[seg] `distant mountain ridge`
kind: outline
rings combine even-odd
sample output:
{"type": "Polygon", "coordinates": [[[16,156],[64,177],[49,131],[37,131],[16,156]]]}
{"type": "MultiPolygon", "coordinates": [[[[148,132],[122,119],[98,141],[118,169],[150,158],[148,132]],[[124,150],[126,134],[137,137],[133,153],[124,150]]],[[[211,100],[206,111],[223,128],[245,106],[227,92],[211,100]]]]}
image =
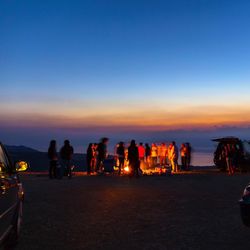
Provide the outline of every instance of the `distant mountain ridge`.
{"type": "Polygon", "coordinates": [[[10,152],[41,152],[39,151],[34,149],[23,145],[15,146],[17,145],[5,145],[6,149],[10,152]]]}

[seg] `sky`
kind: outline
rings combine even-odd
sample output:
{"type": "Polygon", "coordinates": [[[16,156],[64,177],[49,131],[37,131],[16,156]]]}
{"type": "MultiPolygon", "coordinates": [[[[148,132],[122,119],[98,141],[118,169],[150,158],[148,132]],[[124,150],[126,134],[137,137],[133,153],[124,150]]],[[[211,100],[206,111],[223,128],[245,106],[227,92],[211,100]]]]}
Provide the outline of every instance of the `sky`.
{"type": "Polygon", "coordinates": [[[185,139],[193,138],[195,134],[206,135],[212,131],[217,137],[226,133],[220,128],[227,128],[228,135],[240,134],[249,138],[250,117],[250,35],[249,31],[250,17],[250,2],[246,0],[119,0],[35,0],[0,0],[0,28],[1,32],[0,47],[0,139],[7,144],[24,144],[45,150],[50,139],[58,139],[61,143],[64,138],[70,139],[78,146],[107,135],[114,140],[128,140],[134,138],[149,140],[160,140],[159,135],[181,140],[179,131],[185,131],[185,139]]]}

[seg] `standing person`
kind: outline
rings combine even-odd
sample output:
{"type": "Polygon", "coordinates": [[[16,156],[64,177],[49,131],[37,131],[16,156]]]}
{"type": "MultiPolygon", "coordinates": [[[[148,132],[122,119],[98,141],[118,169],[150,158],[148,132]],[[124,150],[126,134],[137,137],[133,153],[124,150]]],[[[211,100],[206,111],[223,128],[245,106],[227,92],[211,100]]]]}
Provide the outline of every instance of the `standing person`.
{"type": "Polygon", "coordinates": [[[233,149],[231,144],[227,143],[224,147],[224,151],[226,159],[226,161],[228,172],[229,175],[233,175],[234,173],[233,163],[234,153],[233,149]]]}
{"type": "Polygon", "coordinates": [[[178,146],[177,148],[176,144],[174,140],[171,144],[172,144],[171,149],[170,156],[171,164],[173,172],[178,172],[178,146]]]}
{"type": "MultiPolygon", "coordinates": [[[[171,155],[172,143],[170,143],[167,148],[167,164],[171,166],[172,166],[171,161],[171,155]]],[[[172,168],[171,170],[173,170],[172,168]]]]}
{"type": "Polygon", "coordinates": [[[89,145],[87,149],[86,162],[87,160],[87,175],[90,175],[91,171],[92,163],[93,165],[94,151],[93,144],[91,143],[89,143],[89,145]]]}
{"type": "Polygon", "coordinates": [[[191,163],[191,159],[192,149],[190,143],[186,143],[186,166],[188,171],[190,168],[191,163]]]}
{"type": "Polygon", "coordinates": [[[187,149],[185,144],[183,143],[182,142],[180,150],[181,160],[181,166],[182,170],[186,170],[187,168],[187,149]]]}
{"type": "Polygon", "coordinates": [[[144,162],[145,156],[145,149],[143,145],[143,143],[140,143],[138,148],[139,154],[139,158],[141,162],[144,162]]]}
{"type": "Polygon", "coordinates": [[[97,161],[98,152],[97,149],[98,147],[98,143],[95,143],[92,145],[93,149],[94,157],[93,157],[91,165],[91,172],[92,172],[94,173],[96,169],[97,161]]]}
{"type": "Polygon", "coordinates": [[[64,144],[60,151],[60,154],[64,168],[69,179],[72,177],[71,161],[73,156],[74,150],[72,146],[70,145],[70,141],[65,139],[64,144]]]}
{"type": "Polygon", "coordinates": [[[57,173],[56,173],[58,157],[56,146],[56,140],[51,140],[50,143],[48,150],[48,157],[50,161],[49,168],[49,178],[52,179],[57,177],[57,173]]]}
{"type": "Polygon", "coordinates": [[[128,157],[129,163],[132,169],[132,175],[136,176],[138,179],[139,175],[139,163],[140,165],[139,158],[139,153],[138,148],[135,143],[135,140],[132,140],[130,146],[128,148],[128,157]]]}
{"type": "Polygon", "coordinates": [[[107,148],[108,138],[102,138],[100,142],[97,147],[97,151],[98,153],[97,157],[96,172],[103,172],[104,170],[104,161],[107,157],[107,148]]]}
{"type": "Polygon", "coordinates": [[[146,162],[149,163],[150,163],[151,159],[150,160],[151,153],[151,149],[148,143],[146,143],[145,146],[145,150],[146,162]]]}
{"type": "Polygon", "coordinates": [[[124,143],[122,142],[120,142],[117,148],[116,152],[119,162],[118,169],[119,167],[118,175],[122,174],[121,173],[121,170],[124,166],[125,152],[124,143]]]}
{"type": "Polygon", "coordinates": [[[151,156],[152,166],[155,166],[157,163],[157,154],[158,156],[157,151],[157,147],[155,143],[152,143],[151,150],[151,156]]]}
{"type": "Polygon", "coordinates": [[[159,155],[159,162],[161,166],[162,166],[166,165],[167,149],[167,147],[165,143],[161,143],[161,149],[159,155]]]}

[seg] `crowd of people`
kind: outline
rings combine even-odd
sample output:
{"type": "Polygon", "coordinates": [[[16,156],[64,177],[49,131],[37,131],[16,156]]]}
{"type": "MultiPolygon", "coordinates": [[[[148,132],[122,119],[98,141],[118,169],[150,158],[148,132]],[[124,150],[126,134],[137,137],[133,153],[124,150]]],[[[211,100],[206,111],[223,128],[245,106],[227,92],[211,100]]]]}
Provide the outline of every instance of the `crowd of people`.
{"type": "MultiPolygon", "coordinates": [[[[178,148],[174,140],[170,144],[162,143],[153,143],[150,147],[148,143],[139,143],[138,147],[137,145],[140,165],[145,165],[145,162],[148,167],[154,167],[158,165],[162,167],[169,165],[174,173],[180,170],[187,170],[190,168],[191,156],[191,148],[190,143],[183,143],[179,151],[178,148]],[[179,152],[181,156],[181,165],[178,164],[179,152]]],[[[129,161],[129,150],[126,150],[123,142],[120,142],[116,148],[115,154],[118,160],[119,175],[124,164],[124,161],[127,157],[129,161]],[[126,158],[126,153],[128,155],[126,158]]]]}
{"type": "MultiPolygon", "coordinates": [[[[114,155],[115,166],[117,166],[119,176],[124,171],[125,167],[129,167],[131,176],[139,177],[141,169],[141,164],[146,165],[150,168],[158,166],[164,167],[169,166],[172,172],[177,172],[181,170],[189,170],[191,159],[191,147],[189,143],[185,143],[181,144],[180,151],[174,141],[168,144],[166,143],[152,143],[151,146],[147,143],[143,144],[143,143],[136,144],[135,140],[132,140],[128,146],[124,142],[120,142],[116,145],[114,155]],[[181,163],[179,166],[178,162],[179,154],[181,157],[181,163]]],[[[69,140],[65,140],[58,154],[57,151],[56,141],[52,139],[48,151],[48,157],[50,161],[49,170],[49,177],[61,179],[65,175],[71,178],[72,176],[72,159],[74,151],[73,147],[70,144],[69,140]]],[[[99,174],[104,172],[104,164],[105,160],[108,156],[107,143],[108,145],[108,138],[102,138],[99,143],[89,143],[86,153],[87,174],[89,175],[95,173],[99,174]]]]}
{"type": "Polygon", "coordinates": [[[218,164],[221,165],[225,165],[228,173],[229,175],[233,175],[234,174],[236,169],[238,169],[239,162],[242,160],[242,149],[238,148],[236,144],[230,143],[220,143],[215,153],[215,158],[218,164]]]}

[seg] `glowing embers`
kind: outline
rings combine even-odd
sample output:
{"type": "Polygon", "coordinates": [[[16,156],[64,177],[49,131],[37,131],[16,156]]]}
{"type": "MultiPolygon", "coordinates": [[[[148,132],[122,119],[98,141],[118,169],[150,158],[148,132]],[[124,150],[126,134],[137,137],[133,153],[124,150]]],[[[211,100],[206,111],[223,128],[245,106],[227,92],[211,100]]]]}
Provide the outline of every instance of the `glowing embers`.
{"type": "Polygon", "coordinates": [[[129,166],[125,166],[127,167],[124,167],[124,172],[129,173],[130,171],[130,170],[129,166]]]}

